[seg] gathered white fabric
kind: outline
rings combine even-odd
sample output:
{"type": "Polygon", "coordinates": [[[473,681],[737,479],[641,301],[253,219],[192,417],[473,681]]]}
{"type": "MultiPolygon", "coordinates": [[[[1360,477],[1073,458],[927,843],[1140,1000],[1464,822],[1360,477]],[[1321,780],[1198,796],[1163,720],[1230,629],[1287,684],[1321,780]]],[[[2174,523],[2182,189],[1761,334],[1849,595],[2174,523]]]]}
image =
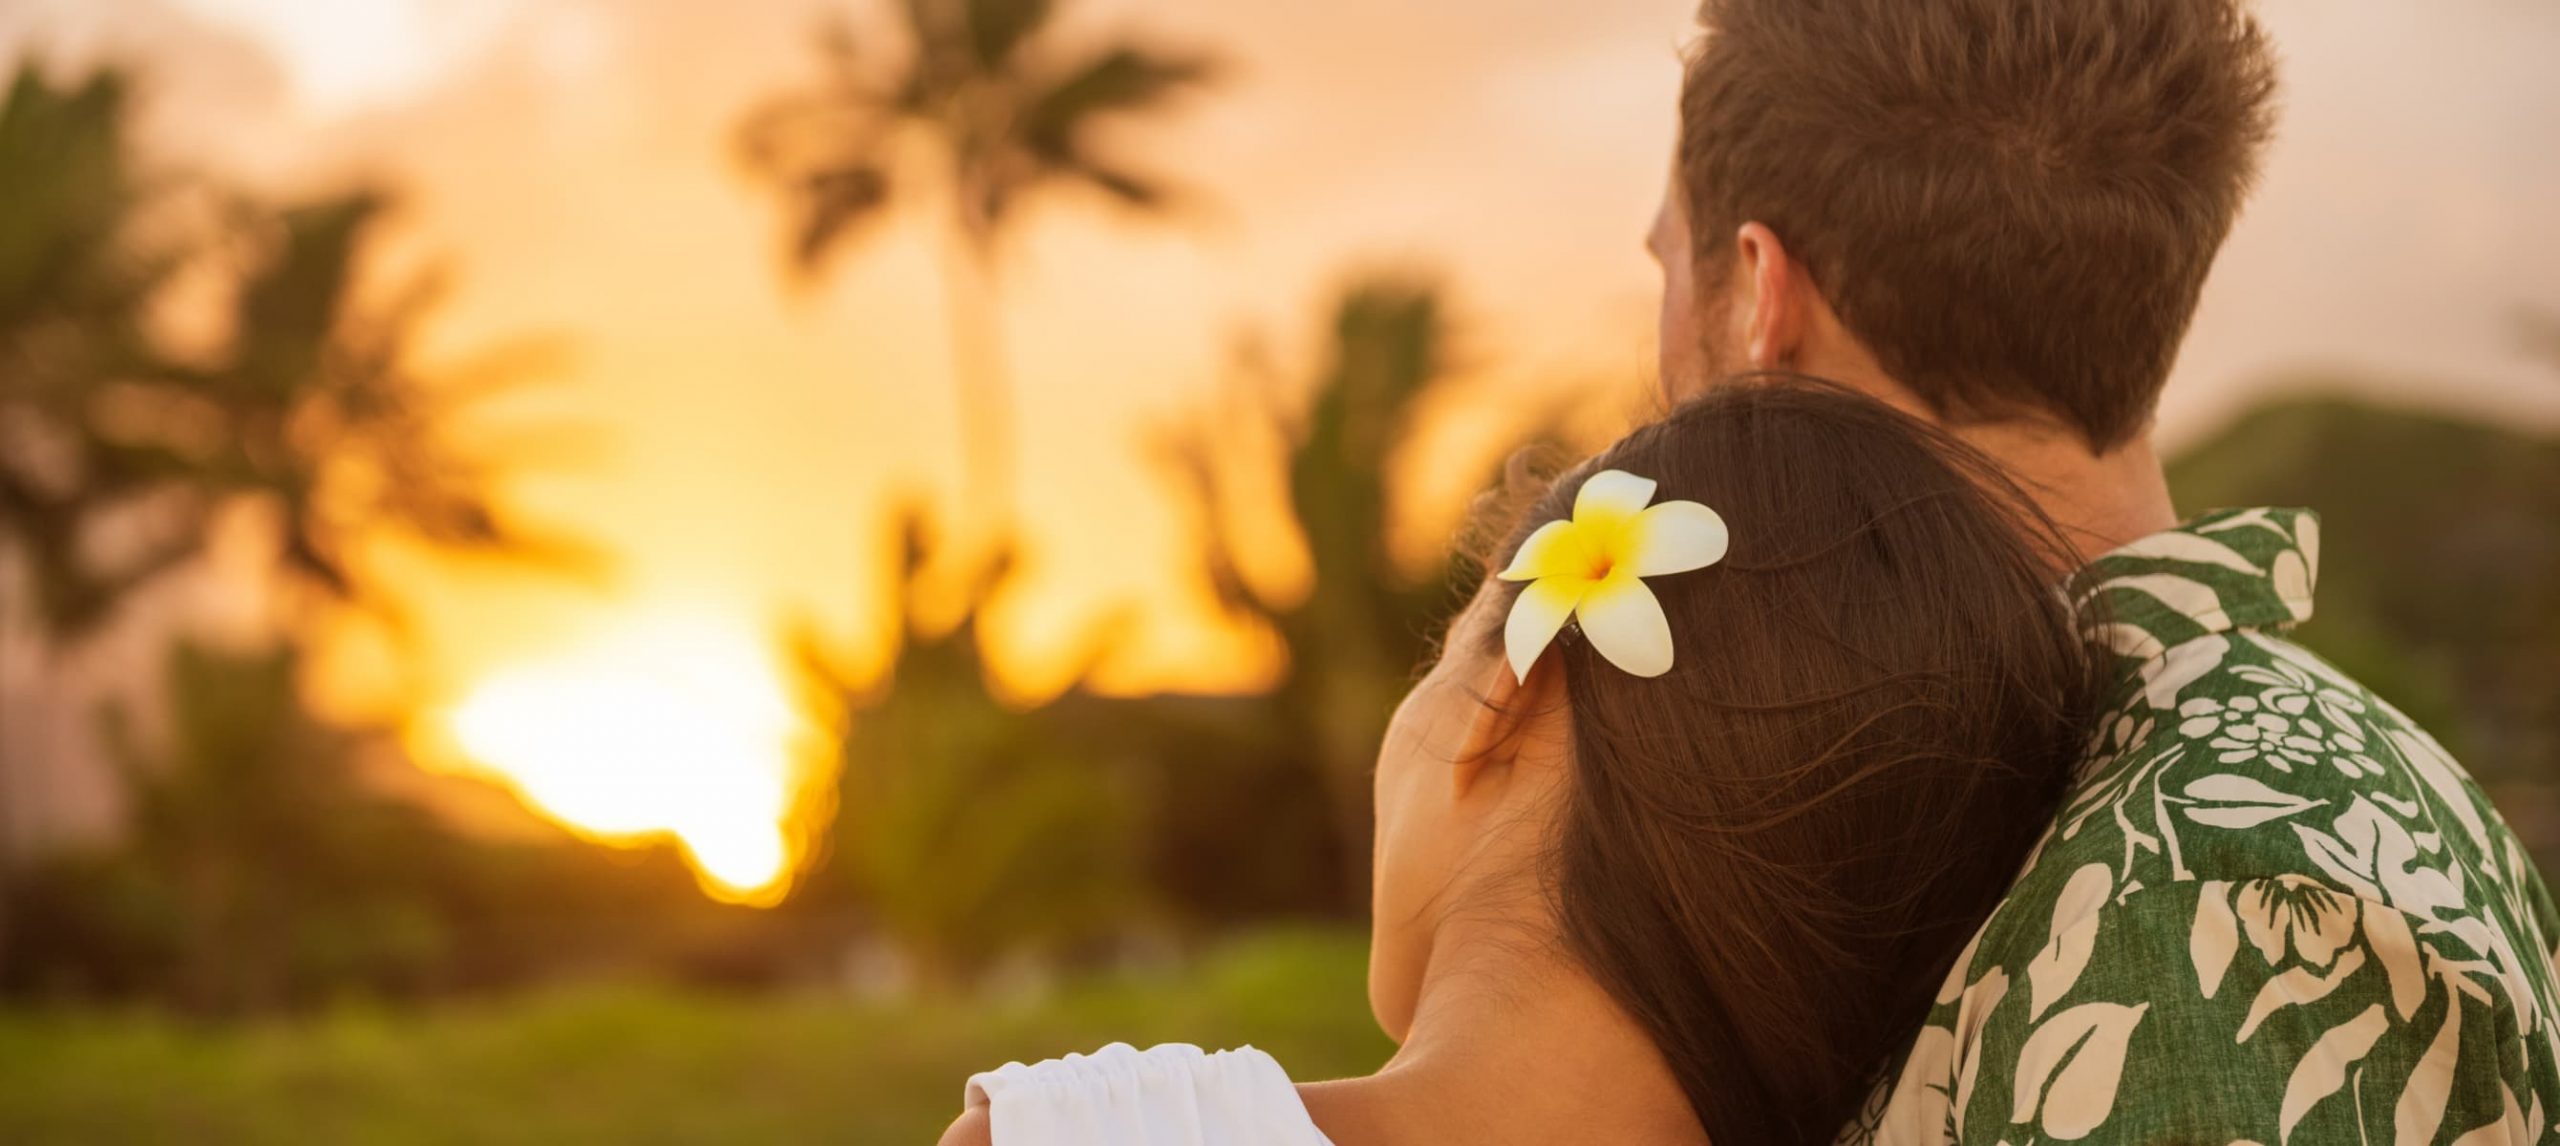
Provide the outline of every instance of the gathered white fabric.
{"type": "Polygon", "coordinates": [[[1311,1120],[1289,1077],[1272,1057],[1250,1046],[1211,1054],[1188,1044],[1165,1044],[1143,1051],[1116,1042],[1089,1055],[1072,1054],[1033,1065],[1014,1063],[969,1078],[964,1099],[969,1107],[988,1106],[993,1146],[1331,1146],[1311,1120]]]}

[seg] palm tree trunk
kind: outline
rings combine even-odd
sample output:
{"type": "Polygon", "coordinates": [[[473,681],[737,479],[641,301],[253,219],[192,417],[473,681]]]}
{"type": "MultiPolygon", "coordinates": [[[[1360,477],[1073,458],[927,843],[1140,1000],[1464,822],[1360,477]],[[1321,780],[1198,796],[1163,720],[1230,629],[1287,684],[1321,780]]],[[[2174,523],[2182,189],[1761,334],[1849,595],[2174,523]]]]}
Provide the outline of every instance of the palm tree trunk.
{"type": "Polygon", "coordinates": [[[966,479],[963,486],[974,523],[963,523],[963,535],[975,534],[1000,547],[1011,531],[1015,495],[1013,415],[994,294],[995,288],[991,226],[973,204],[977,196],[963,189],[944,273],[966,479]]]}
{"type": "MultiPolygon", "coordinates": [[[[0,600],[0,979],[4,979],[13,955],[18,840],[14,820],[25,811],[18,802],[21,790],[14,770],[22,763],[11,755],[9,731],[24,714],[5,711],[15,686],[9,672],[15,637],[15,601],[0,600]]],[[[0,561],[0,577],[7,577],[6,561],[0,561]]],[[[0,560],[9,555],[0,551],[0,560]]]]}
{"type": "MultiPolygon", "coordinates": [[[[22,633],[8,619],[16,611],[0,605],[0,662],[5,662],[11,642],[29,639],[27,680],[14,682],[0,678],[0,696],[14,696],[21,687],[29,695],[25,707],[0,715],[0,722],[16,722],[21,734],[13,741],[24,753],[0,756],[0,965],[14,960],[19,933],[16,914],[21,908],[21,878],[31,866],[45,835],[37,826],[54,809],[48,768],[60,767],[68,755],[69,722],[63,719],[61,692],[71,687],[53,685],[70,654],[41,622],[22,633]]],[[[0,753],[8,753],[9,738],[0,735],[0,753]]]]}

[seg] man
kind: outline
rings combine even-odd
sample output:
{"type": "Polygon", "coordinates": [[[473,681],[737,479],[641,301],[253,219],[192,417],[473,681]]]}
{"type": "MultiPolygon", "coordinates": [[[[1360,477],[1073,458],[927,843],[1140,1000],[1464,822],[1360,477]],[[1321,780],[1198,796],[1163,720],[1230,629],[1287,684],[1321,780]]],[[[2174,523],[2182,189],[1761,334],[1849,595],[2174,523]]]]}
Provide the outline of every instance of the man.
{"type": "Polygon", "coordinates": [[[2499,1143],[2544,1141],[2560,1111],[2560,1016],[2550,955],[2560,916],[2514,836],[2458,765],[2406,717],[2281,634],[2311,616],[2319,550],[2316,517],[2299,509],[2226,510],[2179,526],[2149,434],[2154,407],[2210,265],[2245,195],[2269,126],[2275,67],[2262,33],[2236,0],[1704,0],[1702,44],[1688,63],[1675,177],[1651,244],[1664,269],[1663,384],[1674,397],[1746,370],[1786,369],[1831,378],[1948,426],[2004,463],[2091,560],[2073,580],[2120,665],[2118,704],[2100,723],[2056,824],[1947,980],[1928,1021],[1847,1141],[1889,1143],[2499,1143]]]}

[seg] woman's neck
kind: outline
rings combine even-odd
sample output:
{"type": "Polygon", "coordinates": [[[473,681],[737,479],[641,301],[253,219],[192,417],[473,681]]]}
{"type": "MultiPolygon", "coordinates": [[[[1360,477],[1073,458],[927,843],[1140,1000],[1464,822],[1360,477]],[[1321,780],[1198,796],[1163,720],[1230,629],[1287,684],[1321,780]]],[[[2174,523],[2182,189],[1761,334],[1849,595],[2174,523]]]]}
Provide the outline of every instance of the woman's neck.
{"type": "Polygon", "coordinates": [[[1372,1077],[1300,1086],[1310,1114],[1336,1146],[1385,1146],[1463,1141],[1484,1146],[1590,1141],[1636,1146],[1700,1146],[1707,1141],[1685,1094],[1650,1038],[1576,962],[1539,944],[1521,944],[1516,936],[1448,934],[1425,977],[1411,1029],[1394,1058],[1372,1077]]]}

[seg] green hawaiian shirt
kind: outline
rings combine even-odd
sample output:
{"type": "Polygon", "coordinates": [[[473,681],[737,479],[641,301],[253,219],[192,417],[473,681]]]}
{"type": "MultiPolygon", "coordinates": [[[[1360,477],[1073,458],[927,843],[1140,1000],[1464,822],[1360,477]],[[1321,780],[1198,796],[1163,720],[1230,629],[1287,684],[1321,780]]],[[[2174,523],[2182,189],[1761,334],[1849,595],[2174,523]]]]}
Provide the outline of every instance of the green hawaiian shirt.
{"type": "Polygon", "coordinates": [[[2513,834],[2463,770],[2421,728],[2281,633],[2310,616],[2318,547],[2317,516],[2297,509],[2220,511],[2101,557],[2074,581],[2120,663],[2119,689],[2053,827],[1944,983],[1926,1026],[1843,1142],[2028,1146],[2043,1142],[2463,1145],[2560,1142],[2560,1017],[2552,955],[2560,914],[2513,834]]]}

